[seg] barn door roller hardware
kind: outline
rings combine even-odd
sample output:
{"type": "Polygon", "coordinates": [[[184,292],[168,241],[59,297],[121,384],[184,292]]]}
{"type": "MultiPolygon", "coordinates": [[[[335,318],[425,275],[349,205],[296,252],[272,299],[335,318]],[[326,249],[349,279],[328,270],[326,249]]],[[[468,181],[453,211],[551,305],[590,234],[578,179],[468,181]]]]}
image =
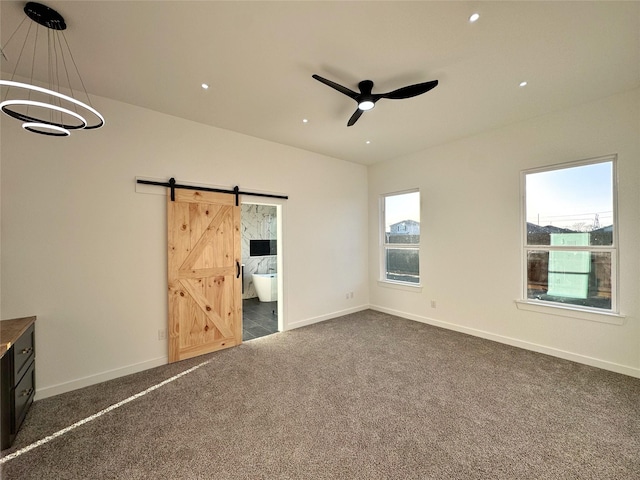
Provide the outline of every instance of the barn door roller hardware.
{"type": "Polygon", "coordinates": [[[176,183],[176,179],[172,177],[168,182],[160,182],[138,179],[137,183],[141,184],[167,187],[171,189],[171,201],[175,201],[175,189],[179,189],[196,190],[232,194],[236,197],[235,204],[239,207],[239,195],[243,194],[255,196],[271,198],[288,199],[288,196],[284,195],[280,195],[240,191],[239,187],[235,186],[232,190],[220,189],[208,187],[200,187],[192,185],[185,185],[176,183]]]}

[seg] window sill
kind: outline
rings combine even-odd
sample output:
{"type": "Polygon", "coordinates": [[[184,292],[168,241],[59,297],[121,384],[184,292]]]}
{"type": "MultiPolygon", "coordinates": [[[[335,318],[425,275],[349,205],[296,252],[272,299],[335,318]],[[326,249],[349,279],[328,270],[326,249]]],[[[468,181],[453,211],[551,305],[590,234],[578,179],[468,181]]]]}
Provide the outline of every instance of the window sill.
{"type": "Polygon", "coordinates": [[[417,293],[421,293],[423,288],[421,284],[414,285],[406,283],[394,282],[383,280],[378,280],[378,285],[382,287],[400,290],[417,293]]]}
{"type": "Polygon", "coordinates": [[[558,305],[551,305],[544,303],[534,301],[516,300],[515,302],[516,306],[519,310],[523,310],[554,315],[574,318],[591,321],[616,325],[624,325],[626,316],[611,312],[599,312],[558,305]]]}

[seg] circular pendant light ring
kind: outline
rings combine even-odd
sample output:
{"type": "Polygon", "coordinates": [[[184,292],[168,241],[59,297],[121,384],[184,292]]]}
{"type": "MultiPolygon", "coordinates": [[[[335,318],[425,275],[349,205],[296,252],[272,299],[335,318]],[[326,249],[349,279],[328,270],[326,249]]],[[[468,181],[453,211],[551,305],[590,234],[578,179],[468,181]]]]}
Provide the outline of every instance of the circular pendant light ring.
{"type": "Polygon", "coordinates": [[[8,115],[19,120],[27,122],[34,122],[48,125],[57,126],[64,129],[78,129],[85,128],[87,124],[86,120],[77,113],[65,108],[55,105],[42,102],[27,100],[21,100],[7,100],[0,103],[0,109],[8,115]],[[20,105],[36,107],[52,110],[71,116],[79,120],[80,124],[65,124],[61,122],[55,122],[30,116],[16,111],[9,108],[8,107],[13,105],[20,105]]]}
{"type": "Polygon", "coordinates": [[[54,125],[32,122],[28,123],[23,123],[22,128],[30,132],[44,135],[53,136],[65,137],[70,135],[70,133],[67,129],[54,125]]]}
{"type": "MultiPolygon", "coordinates": [[[[59,137],[70,135],[69,130],[96,129],[105,125],[104,117],[90,105],[74,98],[74,90],[83,91],[85,100],[90,103],[89,96],[64,34],[67,27],[64,17],[54,9],[37,2],[29,1],[24,6],[24,14],[36,25],[31,25],[26,29],[21,29],[22,21],[13,33],[20,31],[24,33],[23,43],[13,69],[11,80],[0,80],[2,89],[0,111],[24,123],[23,127],[26,131],[59,137]],[[12,81],[19,71],[31,71],[30,83],[12,81]],[[34,85],[34,72],[45,72],[45,65],[48,73],[45,78],[41,77],[38,82],[42,85],[47,85],[49,89],[34,85]],[[22,52],[33,50],[30,69],[26,67],[27,55],[21,67],[22,52]],[[36,69],[37,58],[47,58],[47,62],[36,69]],[[43,26],[47,34],[38,34],[43,26]],[[66,85],[60,85],[60,79],[66,79],[66,85]],[[61,88],[68,92],[68,96],[61,93],[61,88]],[[7,98],[12,98],[12,102],[6,102],[7,98]],[[70,73],[69,66],[74,66],[70,73]]],[[[2,51],[3,60],[8,60],[2,51]]],[[[9,44],[14,35],[9,36],[9,44]]],[[[3,51],[7,45],[2,46],[3,51]]]]}
{"type": "Polygon", "coordinates": [[[52,125],[56,125],[62,128],[78,129],[82,128],[87,129],[92,129],[99,128],[104,125],[104,117],[96,110],[92,107],[76,99],[52,90],[24,83],[6,80],[0,80],[0,85],[34,91],[43,94],[52,96],[80,107],[95,116],[97,120],[95,124],[89,125],[85,118],[76,113],[64,108],[41,102],[33,102],[29,100],[10,100],[0,103],[1,110],[9,115],[22,121],[35,122],[52,125]],[[82,126],[67,125],[60,123],[51,122],[47,120],[28,116],[7,108],[6,105],[15,104],[32,105],[55,110],[68,114],[78,119],[82,122],[82,126]]]}

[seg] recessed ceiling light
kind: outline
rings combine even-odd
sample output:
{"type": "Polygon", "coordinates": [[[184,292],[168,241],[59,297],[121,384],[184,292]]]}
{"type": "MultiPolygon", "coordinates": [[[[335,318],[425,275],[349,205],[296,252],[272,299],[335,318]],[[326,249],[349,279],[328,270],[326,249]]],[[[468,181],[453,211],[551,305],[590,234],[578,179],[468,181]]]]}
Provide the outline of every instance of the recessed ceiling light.
{"type": "Polygon", "coordinates": [[[519,86],[522,87],[523,87],[527,86],[528,82],[527,81],[524,81],[520,82],[519,86]]]}
{"type": "Polygon", "coordinates": [[[209,87],[209,85],[205,83],[202,83],[201,85],[202,89],[207,90],[209,87]]]}
{"type": "Polygon", "coordinates": [[[302,123],[306,124],[310,121],[308,119],[304,118],[302,121],[302,123]]]}
{"type": "Polygon", "coordinates": [[[477,13],[473,13],[469,18],[469,22],[473,23],[477,21],[480,17],[481,16],[477,13]]]}
{"type": "Polygon", "coordinates": [[[368,140],[364,143],[369,144],[371,144],[371,142],[372,141],[368,140]]]}

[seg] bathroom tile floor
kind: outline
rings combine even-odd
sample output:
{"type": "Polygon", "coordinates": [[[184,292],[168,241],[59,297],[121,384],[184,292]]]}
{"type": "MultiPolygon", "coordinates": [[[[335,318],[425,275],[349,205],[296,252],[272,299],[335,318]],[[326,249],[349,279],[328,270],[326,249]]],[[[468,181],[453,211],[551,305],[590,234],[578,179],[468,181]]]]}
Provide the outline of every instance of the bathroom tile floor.
{"type": "Polygon", "coordinates": [[[274,333],[278,331],[277,301],[271,302],[261,302],[257,298],[243,299],[243,341],[250,340],[274,333]]]}

